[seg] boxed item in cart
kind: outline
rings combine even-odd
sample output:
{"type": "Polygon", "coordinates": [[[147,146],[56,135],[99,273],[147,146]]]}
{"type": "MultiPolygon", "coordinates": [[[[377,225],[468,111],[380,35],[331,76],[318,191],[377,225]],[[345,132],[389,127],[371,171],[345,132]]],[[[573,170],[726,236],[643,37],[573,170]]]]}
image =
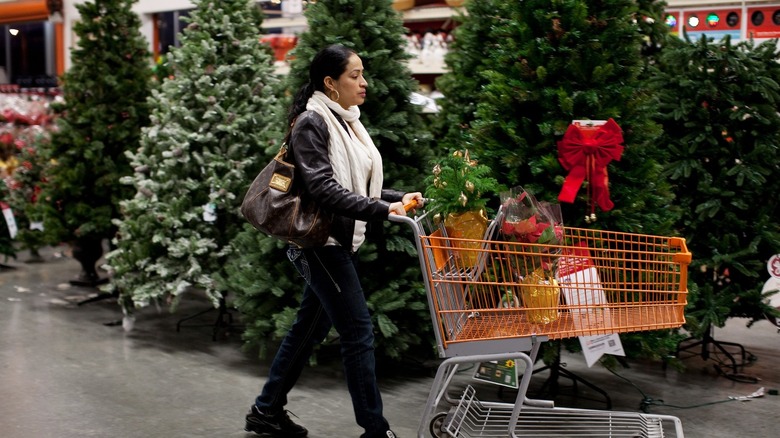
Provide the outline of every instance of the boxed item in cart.
{"type": "Polygon", "coordinates": [[[576,245],[565,249],[559,260],[556,277],[566,304],[576,329],[593,329],[608,326],[610,314],[606,296],[596,268],[590,255],[590,251],[583,246],[576,245]]]}

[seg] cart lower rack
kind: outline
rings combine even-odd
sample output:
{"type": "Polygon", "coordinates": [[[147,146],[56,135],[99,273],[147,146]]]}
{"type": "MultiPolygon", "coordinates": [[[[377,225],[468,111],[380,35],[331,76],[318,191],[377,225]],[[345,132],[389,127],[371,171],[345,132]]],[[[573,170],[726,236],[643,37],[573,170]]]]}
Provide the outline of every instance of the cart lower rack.
{"type": "Polygon", "coordinates": [[[552,436],[613,436],[664,437],[663,423],[672,421],[676,437],[682,437],[682,427],[675,417],[641,414],[555,408],[549,402],[527,399],[525,395],[540,342],[571,337],[678,328],[684,323],[684,309],[687,303],[687,270],[691,257],[682,238],[571,228],[563,228],[563,245],[547,245],[497,240],[495,231],[501,212],[490,224],[483,239],[448,238],[445,228],[433,229],[426,214],[413,218],[396,216],[391,220],[407,223],[414,232],[440,358],[449,358],[441,365],[428,400],[418,436],[423,437],[426,423],[431,420],[431,431],[436,436],[545,436],[541,429],[555,432],[552,436]],[[477,400],[472,388],[467,387],[460,399],[452,399],[447,389],[460,362],[484,362],[488,356],[502,359],[513,358],[527,364],[516,403],[488,403],[477,400]],[[443,400],[450,406],[448,412],[434,412],[443,400]]]}
{"type": "MultiPolygon", "coordinates": [[[[514,432],[517,437],[611,437],[664,437],[665,428],[671,428],[678,436],[682,436],[682,425],[678,418],[672,416],[564,408],[526,407],[520,411],[514,432]]],[[[458,406],[450,413],[451,417],[446,419],[444,430],[452,436],[461,436],[506,437],[512,410],[505,405],[481,403],[476,397],[474,388],[468,385],[458,406]]]]}

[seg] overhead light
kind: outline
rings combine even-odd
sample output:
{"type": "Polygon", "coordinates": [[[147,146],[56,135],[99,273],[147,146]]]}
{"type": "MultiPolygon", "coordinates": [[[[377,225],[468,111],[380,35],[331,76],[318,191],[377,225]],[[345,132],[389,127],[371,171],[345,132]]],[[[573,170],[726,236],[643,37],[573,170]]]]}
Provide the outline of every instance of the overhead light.
{"type": "Polygon", "coordinates": [[[739,15],[735,12],[730,12],[727,16],[726,21],[728,26],[733,27],[737,26],[739,23],[739,15]]]}
{"type": "Polygon", "coordinates": [[[19,32],[19,29],[13,28],[11,28],[10,27],[9,32],[12,36],[16,36],[19,32]]]}
{"type": "Polygon", "coordinates": [[[691,15],[688,19],[687,21],[689,26],[693,28],[697,27],[698,26],[700,22],[698,17],[695,15],[691,15]]]}
{"type": "Polygon", "coordinates": [[[707,24],[711,27],[715,27],[719,23],[720,19],[718,15],[714,13],[711,13],[707,15],[706,20],[707,24]]]}
{"type": "Polygon", "coordinates": [[[759,10],[760,11],[755,11],[751,16],[751,20],[752,24],[756,26],[760,26],[764,21],[764,16],[763,12],[759,10]]]}
{"type": "Polygon", "coordinates": [[[665,18],[665,23],[668,27],[673,29],[677,27],[677,19],[674,15],[670,14],[666,14],[668,15],[665,18]]]}

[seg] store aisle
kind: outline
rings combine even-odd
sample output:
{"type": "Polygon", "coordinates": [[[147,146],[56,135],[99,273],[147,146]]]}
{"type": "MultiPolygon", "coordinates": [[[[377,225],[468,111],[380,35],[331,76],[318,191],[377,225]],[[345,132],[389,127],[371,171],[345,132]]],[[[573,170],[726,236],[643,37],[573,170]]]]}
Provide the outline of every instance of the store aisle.
{"type": "MultiPolygon", "coordinates": [[[[161,437],[251,437],[243,432],[243,415],[264,381],[268,363],[242,351],[238,331],[211,341],[211,327],[184,327],[177,333],[176,321],[209,305],[202,297],[188,297],[176,314],[151,308],[141,311],[132,332],[115,325],[122,317],[118,307],[112,299],[77,305],[95,292],[67,284],[78,273],[78,264],[67,256],[55,257],[54,251],[45,253],[45,263],[26,264],[23,257],[5,263],[14,269],[1,269],[0,280],[0,433],[4,438],[161,437]]],[[[761,381],[740,383],[717,374],[711,360],[686,359],[687,370],[683,373],[649,362],[632,362],[630,368],[618,370],[619,377],[598,366],[587,368],[581,355],[563,354],[567,368],[610,394],[614,410],[637,411],[643,396],[687,409],[653,405],[650,412],[681,417],[686,437],[776,437],[780,396],[768,395],[748,401],[725,401],[731,396],[746,396],[763,386],[767,390],[780,388],[780,334],[765,320],[747,330],[743,320],[734,320],[716,334],[716,339],[740,343],[759,360],[741,370],[745,377],[757,377],[761,381]]],[[[306,370],[302,381],[292,393],[289,408],[310,431],[312,437],[358,437],[361,431],[355,424],[336,353],[322,355],[322,365],[306,370]]],[[[435,369],[382,376],[386,415],[400,437],[414,437],[435,369]]],[[[575,397],[565,378],[555,402],[560,406],[604,408],[601,395],[580,384],[575,397]]],[[[500,398],[512,394],[479,384],[480,392],[500,398]]],[[[532,391],[542,388],[547,372],[533,376],[532,391]]],[[[212,324],[215,312],[193,321],[212,324]]],[[[471,382],[468,372],[463,372],[463,380],[471,382]]]]}

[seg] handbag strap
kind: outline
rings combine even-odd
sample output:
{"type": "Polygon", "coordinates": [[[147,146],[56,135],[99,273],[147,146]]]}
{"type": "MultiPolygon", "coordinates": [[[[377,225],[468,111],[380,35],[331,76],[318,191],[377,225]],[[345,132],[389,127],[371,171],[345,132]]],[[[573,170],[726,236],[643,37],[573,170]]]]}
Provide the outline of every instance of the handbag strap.
{"type": "Polygon", "coordinates": [[[288,149],[288,144],[285,142],[283,142],[277,154],[276,155],[275,159],[280,159],[285,160],[288,149]]]}

